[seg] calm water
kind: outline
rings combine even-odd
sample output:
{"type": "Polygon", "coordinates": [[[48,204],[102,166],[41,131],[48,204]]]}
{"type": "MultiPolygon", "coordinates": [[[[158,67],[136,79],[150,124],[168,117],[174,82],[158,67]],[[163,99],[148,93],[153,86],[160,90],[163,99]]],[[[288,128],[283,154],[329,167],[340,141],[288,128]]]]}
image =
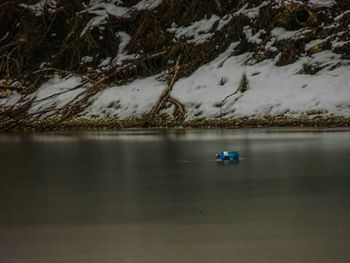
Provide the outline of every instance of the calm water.
{"type": "Polygon", "coordinates": [[[196,131],[174,130],[170,131],[132,131],[118,132],[50,134],[19,136],[0,135],[0,262],[8,263],[109,262],[202,262],[280,262],[350,262],[350,131],[300,130],[212,130],[196,131]],[[215,152],[227,149],[238,149],[242,157],[241,162],[223,164],[215,162],[215,152]]]}

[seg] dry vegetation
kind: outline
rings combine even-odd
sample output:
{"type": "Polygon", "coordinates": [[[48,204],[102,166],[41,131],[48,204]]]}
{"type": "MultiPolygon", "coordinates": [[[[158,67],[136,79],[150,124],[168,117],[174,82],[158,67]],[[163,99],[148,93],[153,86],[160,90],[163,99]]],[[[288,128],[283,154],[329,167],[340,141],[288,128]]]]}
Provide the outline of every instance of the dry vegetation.
{"type": "MultiPolygon", "coordinates": [[[[85,107],[89,98],[112,83],[123,84],[136,78],[148,76],[163,72],[169,72],[165,76],[168,80],[170,88],[178,78],[189,75],[200,66],[210,61],[223,51],[234,41],[241,41],[233,55],[253,51],[256,61],[272,58],[281,52],[277,65],[284,65],[292,63],[305,51],[305,43],[313,39],[343,31],[348,32],[341,35],[344,41],[349,41],[350,12],[343,16],[336,27],[327,32],[323,25],[331,24],[335,17],[349,8],[348,1],[341,1],[334,7],[315,10],[304,4],[291,4],[278,7],[272,3],[263,7],[258,19],[250,19],[245,15],[237,15],[219,31],[213,29],[214,36],[211,41],[200,44],[189,43],[184,39],[174,40],[174,35],[167,30],[175,20],[178,26],[187,26],[195,21],[214,14],[222,16],[233,14],[245,5],[252,7],[260,5],[262,0],[247,1],[243,0],[166,0],[155,10],[136,11],[128,18],[117,18],[110,15],[103,31],[95,27],[82,36],[82,31],[91,17],[87,12],[81,12],[89,1],[79,1],[63,0],[57,1],[56,11],[51,13],[49,5],[45,6],[43,13],[37,17],[19,4],[32,4],[39,1],[31,0],[5,0],[0,3],[0,87],[1,96],[5,96],[9,90],[19,90],[24,97],[20,102],[10,108],[0,108],[0,130],[25,129],[51,129],[59,127],[119,127],[123,126],[119,120],[91,121],[75,119],[85,107]],[[44,120],[27,116],[32,100],[27,96],[39,88],[41,84],[51,78],[54,74],[67,75],[75,74],[82,75],[90,85],[84,96],[61,109],[55,116],[50,116],[44,120]],[[132,38],[127,47],[127,52],[139,55],[137,59],[126,61],[121,65],[111,67],[105,70],[98,69],[98,61],[117,55],[120,39],[115,35],[119,31],[126,31],[132,38]],[[292,30],[309,27],[309,32],[297,40],[282,40],[278,45],[278,51],[268,52],[260,48],[271,38],[270,30],[277,26],[292,30]],[[242,29],[249,25],[255,33],[262,29],[266,31],[261,44],[248,43],[242,29]],[[87,64],[81,64],[81,58],[88,56],[99,58],[87,64]]],[[[124,126],[149,126],[190,125],[190,122],[183,123],[183,105],[165,94],[166,99],[158,103],[144,120],[126,120],[124,126]],[[178,118],[170,120],[162,118],[158,113],[160,109],[170,103],[177,107],[178,118]]],[[[346,45],[333,49],[345,58],[350,58],[350,46],[346,45]]],[[[304,65],[304,73],[314,74],[320,69],[315,65],[304,65]]],[[[330,49],[331,45],[323,44],[316,49],[330,49]]],[[[192,126],[202,126],[201,121],[195,121],[192,126]]],[[[226,120],[227,125],[234,126],[232,120],[226,120]]],[[[130,7],[139,1],[129,1],[130,7]]],[[[205,121],[203,125],[210,125],[211,121],[205,121]]],[[[317,52],[317,50],[309,50],[306,52],[317,52]]],[[[224,123],[221,119],[217,123],[224,123]]]]}

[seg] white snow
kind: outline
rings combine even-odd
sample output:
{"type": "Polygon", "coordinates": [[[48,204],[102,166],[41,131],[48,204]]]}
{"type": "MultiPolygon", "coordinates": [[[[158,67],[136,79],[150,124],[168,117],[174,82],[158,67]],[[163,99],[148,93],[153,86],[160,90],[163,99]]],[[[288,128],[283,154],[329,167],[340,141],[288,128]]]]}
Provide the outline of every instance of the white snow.
{"type": "Polygon", "coordinates": [[[336,1],[334,0],[309,0],[309,5],[320,7],[330,7],[336,4],[336,1]]]}
{"type": "Polygon", "coordinates": [[[162,0],[143,0],[133,6],[133,8],[139,11],[144,10],[153,10],[159,6],[162,2],[162,0]]]}
{"type": "MultiPolygon", "coordinates": [[[[9,93],[8,95],[4,97],[2,96],[0,98],[0,107],[3,108],[11,107],[18,103],[21,100],[22,96],[20,93],[15,90],[16,91],[8,91],[9,93]]],[[[1,95],[3,94],[0,94],[1,95]]]]}
{"type": "MultiPolygon", "coordinates": [[[[298,0],[273,0],[275,4],[279,7],[281,7],[292,4],[292,3],[296,3],[303,4],[303,2],[298,0]]],[[[324,0],[320,0],[322,1],[324,0]]]]}
{"type": "Polygon", "coordinates": [[[109,16],[110,15],[117,17],[128,17],[128,15],[129,9],[125,7],[119,6],[122,2],[119,0],[113,0],[109,3],[104,2],[106,1],[100,0],[95,0],[90,3],[90,7],[85,10],[84,10],[80,13],[87,13],[95,15],[86,25],[84,29],[82,30],[81,37],[85,35],[87,31],[95,27],[97,27],[106,24],[109,16]]]}
{"type": "Polygon", "coordinates": [[[266,5],[270,4],[270,1],[263,1],[259,6],[251,8],[248,8],[248,4],[245,4],[241,9],[234,13],[235,16],[244,15],[245,15],[251,19],[258,17],[260,13],[260,9],[263,7],[268,6],[266,5]]]}
{"type": "Polygon", "coordinates": [[[341,47],[350,43],[350,41],[337,41],[339,42],[333,41],[332,44],[332,48],[341,47]]]}
{"type": "Polygon", "coordinates": [[[287,31],[285,28],[277,27],[271,31],[271,36],[277,38],[277,40],[282,40],[289,39],[294,37],[298,31],[287,31]]]}
{"type": "Polygon", "coordinates": [[[93,57],[89,56],[84,56],[83,58],[82,56],[81,63],[84,64],[85,64],[93,62],[94,58],[93,60],[93,57]]]}
{"type": "Polygon", "coordinates": [[[85,35],[87,31],[95,27],[98,27],[107,23],[107,20],[110,15],[115,17],[122,18],[128,18],[133,11],[153,10],[159,6],[162,2],[162,0],[142,0],[130,8],[123,6],[123,1],[119,0],[112,0],[108,1],[104,0],[93,0],[89,2],[89,7],[79,13],[88,13],[94,15],[90,20],[82,31],[81,37],[85,35]]]}
{"type": "Polygon", "coordinates": [[[334,18],[334,21],[338,22],[346,15],[350,13],[350,10],[346,10],[346,11],[341,13],[341,14],[334,18]]]}
{"type": "Polygon", "coordinates": [[[98,66],[98,67],[103,69],[109,65],[110,65],[111,61],[112,63],[112,58],[110,57],[108,57],[102,61],[101,62],[98,66]]]}
{"type": "Polygon", "coordinates": [[[157,99],[162,95],[167,85],[157,80],[158,76],[154,76],[143,79],[136,80],[127,85],[121,86],[114,86],[100,92],[91,99],[92,104],[86,110],[82,115],[89,117],[118,117],[122,119],[139,116],[151,110],[152,106],[156,103],[157,99]]]}
{"type": "Polygon", "coordinates": [[[102,61],[100,63],[98,67],[101,69],[105,70],[109,69],[111,65],[118,66],[122,65],[124,61],[129,60],[134,60],[136,59],[140,56],[136,54],[128,54],[126,49],[131,39],[130,35],[125,32],[121,31],[122,32],[118,32],[115,34],[117,38],[119,38],[120,44],[119,42],[118,53],[115,58],[109,57],[106,58],[102,61]]]}
{"type": "Polygon", "coordinates": [[[216,30],[219,31],[221,31],[226,25],[230,23],[234,16],[230,15],[227,15],[223,17],[219,22],[218,26],[216,30]]]}
{"type": "Polygon", "coordinates": [[[252,28],[248,26],[244,27],[243,31],[245,34],[248,42],[250,43],[257,44],[261,44],[262,42],[261,35],[266,33],[266,31],[264,30],[259,30],[257,33],[253,35],[252,28]]]}
{"type": "Polygon", "coordinates": [[[275,42],[276,42],[276,38],[271,38],[271,40],[267,42],[265,46],[265,50],[269,51],[274,52],[278,51],[277,47],[274,46],[275,42]]]}
{"type": "Polygon", "coordinates": [[[44,9],[45,10],[51,14],[56,12],[57,3],[56,0],[40,0],[40,1],[36,3],[31,5],[22,3],[18,5],[21,7],[31,11],[35,16],[40,16],[44,13],[44,9]]]}
{"type": "Polygon", "coordinates": [[[119,32],[115,35],[120,39],[120,41],[118,53],[116,57],[113,61],[113,64],[117,65],[121,65],[125,60],[132,60],[137,58],[137,55],[133,54],[127,54],[126,50],[125,50],[131,39],[131,37],[125,32],[119,32]]]}
{"type": "Polygon", "coordinates": [[[309,49],[321,44],[325,42],[328,39],[317,39],[312,41],[311,41],[305,45],[305,50],[309,50],[309,49]]]}
{"type": "Polygon", "coordinates": [[[281,67],[275,66],[273,60],[266,60],[256,65],[247,65],[246,63],[251,54],[229,57],[236,45],[232,45],[226,52],[210,63],[201,67],[192,75],[177,82],[171,95],[185,104],[187,112],[187,118],[192,118],[200,116],[216,117],[222,114],[226,117],[239,116],[261,117],[267,115],[273,115],[288,114],[297,117],[307,112],[318,111],[325,113],[350,116],[350,76],[347,72],[349,68],[344,66],[330,72],[325,69],[315,75],[306,75],[298,74],[302,68],[303,63],[320,61],[338,63],[341,59],[330,51],[317,53],[311,58],[302,58],[294,64],[281,67]],[[223,99],[237,90],[241,79],[245,72],[249,82],[249,89],[244,93],[239,92],[228,98],[220,110],[220,104],[223,99]],[[220,79],[226,79],[224,85],[220,85],[220,79]]]}
{"type": "MultiPolygon", "coordinates": [[[[295,63],[281,67],[276,67],[274,59],[263,61],[257,64],[248,63],[253,54],[249,53],[238,56],[231,55],[239,43],[233,43],[230,47],[213,61],[201,67],[189,77],[180,79],[174,86],[171,96],[184,104],[186,111],[186,118],[190,119],[198,117],[253,117],[257,118],[267,116],[286,115],[294,117],[301,117],[307,114],[321,114],[325,115],[334,114],[340,116],[350,116],[350,75],[348,74],[350,61],[342,60],[341,56],[330,51],[323,51],[308,57],[302,57],[295,63]],[[315,75],[300,74],[304,64],[316,64],[324,68],[315,75]],[[237,91],[243,74],[246,74],[249,83],[247,91],[243,92],[237,91]],[[340,66],[335,69],[331,69],[336,64],[340,66]]],[[[127,85],[110,87],[100,92],[90,99],[90,105],[81,115],[88,117],[116,117],[123,119],[138,117],[150,111],[163,93],[166,88],[166,83],[159,81],[157,76],[136,80],[127,85]]],[[[79,92],[68,90],[80,84],[82,79],[76,78],[61,79],[57,77],[41,87],[36,96],[37,105],[35,104],[31,111],[39,111],[54,106],[56,109],[69,102],[67,97],[71,98],[84,91],[84,88],[80,88],[79,92]],[[41,99],[63,91],[68,91],[62,95],[42,102],[41,99]],[[67,92],[76,92],[74,95],[67,92]]]]}
{"type": "Polygon", "coordinates": [[[181,26],[179,27],[174,23],[171,28],[168,29],[168,31],[175,34],[175,39],[179,39],[183,38],[188,39],[188,42],[199,44],[206,42],[209,38],[213,36],[213,35],[214,34],[209,32],[213,29],[214,24],[220,20],[220,17],[216,16],[217,15],[213,15],[209,18],[204,18],[201,20],[197,21],[190,25],[191,26],[185,27],[181,26]]]}
{"type": "MultiPolygon", "coordinates": [[[[254,63],[251,52],[236,56],[231,56],[239,43],[232,43],[228,49],[211,62],[199,68],[190,76],[179,80],[170,95],[185,105],[187,119],[198,117],[235,117],[262,117],[268,115],[286,115],[297,117],[312,113],[333,114],[341,116],[350,116],[350,61],[342,59],[340,55],[329,50],[319,52],[308,57],[305,53],[295,63],[278,68],[275,64],[281,54],[272,59],[254,63]],[[315,75],[301,74],[304,64],[316,65],[322,69],[315,75]],[[239,86],[244,73],[247,77],[249,84],[248,89],[244,92],[239,91],[239,86]]],[[[126,85],[109,87],[90,98],[88,107],[81,115],[88,117],[117,117],[123,119],[140,116],[150,111],[167,87],[166,83],[158,80],[159,75],[138,79],[126,85]]],[[[63,77],[56,76],[45,83],[30,97],[34,102],[28,113],[33,114],[42,113],[47,116],[80,97],[88,89],[80,76],[63,77]]],[[[213,15],[194,22],[188,26],[179,26],[174,23],[168,30],[177,39],[182,39],[191,43],[200,44],[209,41],[216,31],[220,31],[226,25],[236,16],[244,15],[253,20],[258,16],[262,8],[272,2],[265,1],[260,6],[249,8],[247,3],[237,12],[221,17],[213,15]]],[[[128,18],[135,12],[146,10],[155,10],[162,4],[163,0],[141,0],[129,9],[122,0],[91,0],[84,12],[93,16],[82,31],[81,36],[96,26],[100,31],[104,30],[108,17],[128,18]]],[[[120,42],[117,56],[99,59],[99,68],[106,69],[111,65],[121,65],[124,61],[138,59],[136,54],[128,54],[127,47],[132,37],[126,32],[122,31],[115,33],[120,42]]],[[[277,41],[302,37],[309,29],[303,29],[296,31],[289,31],[278,26],[271,31],[271,36],[264,49],[277,52],[275,45],[277,41]]],[[[55,12],[56,0],[41,0],[37,4],[31,5],[19,4],[23,8],[28,9],[39,17],[49,7],[48,12],[55,12]]],[[[341,31],[324,39],[315,39],[305,45],[306,50],[331,39],[333,48],[349,43],[340,37],[341,31]]],[[[243,29],[249,43],[263,44],[262,35],[268,32],[262,30],[255,32],[248,26],[243,29]]],[[[16,104],[23,97],[17,91],[13,91],[5,98],[0,99],[0,107],[8,107],[16,104]]],[[[335,0],[309,0],[307,4],[325,7],[333,5],[335,0]]],[[[276,8],[293,3],[303,3],[303,1],[291,0],[272,0],[276,8]]],[[[82,58],[81,63],[91,63],[94,58],[87,56],[82,58]]],[[[334,19],[338,22],[343,14],[334,19]]],[[[169,112],[174,108],[163,111],[169,112]]]]}
{"type": "Polygon", "coordinates": [[[58,110],[65,106],[86,90],[86,87],[77,87],[82,84],[82,78],[73,76],[70,77],[62,78],[59,76],[55,76],[55,77],[42,85],[31,97],[35,99],[32,106],[27,113],[31,114],[35,114],[41,112],[45,112],[44,116],[50,113],[58,110]]]}
{"type": "MultiPolygon", "coordinates": [[[[313,7],[330,7],[336,4],[336,1],[334,0],[308,0],[307,3],[309,5],[313,7]]],[[[273,0],[278,7],[281,7],[295,3],[297,3],[302,5],[306,2],[305,1],[295,0],[273,0]]]]}

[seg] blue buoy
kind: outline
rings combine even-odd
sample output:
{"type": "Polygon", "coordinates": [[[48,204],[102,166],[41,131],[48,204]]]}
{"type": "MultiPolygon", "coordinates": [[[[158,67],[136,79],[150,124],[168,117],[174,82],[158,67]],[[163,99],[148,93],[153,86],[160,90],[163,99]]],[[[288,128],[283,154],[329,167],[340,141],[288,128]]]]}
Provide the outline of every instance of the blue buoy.
{"type": "Polygon", "coordinates": [[[228,160],[229,161],[239,160],[239,152],[237,151],[223,151],[216,154],[217,159],[220,159],[222,161],[228,160]]]}

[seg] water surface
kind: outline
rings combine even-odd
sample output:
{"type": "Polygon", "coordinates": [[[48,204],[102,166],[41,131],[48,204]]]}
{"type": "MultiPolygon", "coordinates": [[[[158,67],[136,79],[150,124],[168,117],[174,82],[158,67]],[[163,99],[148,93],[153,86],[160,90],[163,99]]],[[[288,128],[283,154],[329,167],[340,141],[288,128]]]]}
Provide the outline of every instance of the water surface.
{"type": "Polygon", "coordinates": [[[0,135],[0,262],[13,263],[82,262],[293,262],[348,262],[350,237],[350,130],[283,130],[269,129],[265,130],[165,130],[47,134],[18,136],[0,135]],[[219,163],[214,160],[216,151],[234,149],[240,150],[242,158],[239,163],[219,163]]]}

